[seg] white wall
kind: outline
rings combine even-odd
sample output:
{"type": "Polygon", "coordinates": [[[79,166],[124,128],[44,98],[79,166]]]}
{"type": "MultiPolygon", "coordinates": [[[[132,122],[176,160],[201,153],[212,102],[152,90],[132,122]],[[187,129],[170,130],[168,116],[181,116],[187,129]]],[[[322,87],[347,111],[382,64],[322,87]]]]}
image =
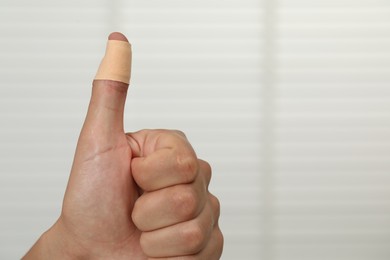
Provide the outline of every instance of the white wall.
{"type": "Polygon", "coordinates": [[[144,128],[175,128],[185,131],[200,157],[212,163],[214,173],[211,189],[220,199],[222,204],[221,225],[226,238],[223,259],[300,260],[304,259],[377,260],[390,258],[390,88],[390,0],[203,0],[193,1],[171,0],[130,1],[88,0],[81,1],[39,0],[1,0],[0,8],[0,259],[19,259],[34,242],[58,217],[77,139],[84,117],[89,98],[91,82],[104,51],[105,39],[110,31],[123,31],[133,44],[133,71],[125,117],[126,131],[132,131],[144,128]]]}

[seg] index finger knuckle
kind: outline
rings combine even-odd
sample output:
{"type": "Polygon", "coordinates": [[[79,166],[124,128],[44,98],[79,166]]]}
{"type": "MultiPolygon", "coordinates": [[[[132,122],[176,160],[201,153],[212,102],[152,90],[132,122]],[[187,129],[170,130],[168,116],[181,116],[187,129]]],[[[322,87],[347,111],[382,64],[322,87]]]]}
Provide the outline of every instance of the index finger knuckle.
{"type": "Polygon", "coordinates": [[[199,164],[197,158],[193,155],[188,154],[182,155],[184,154],[178,154],[176,157],[176,164],[178,169],[180,173],[183,177],[186,183],[190,183],[194,181],[199,171],[199,164]]]}

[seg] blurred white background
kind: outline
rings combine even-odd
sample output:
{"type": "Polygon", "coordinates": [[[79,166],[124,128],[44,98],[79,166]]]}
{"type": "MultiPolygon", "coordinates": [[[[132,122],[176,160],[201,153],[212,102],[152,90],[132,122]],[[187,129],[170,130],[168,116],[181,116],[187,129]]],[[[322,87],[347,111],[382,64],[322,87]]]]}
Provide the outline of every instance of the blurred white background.
{"type": "Polygon", "coordinates": [[[53,224],[59,214],[77,139],[88,104],[92,80],[104,51],[107,35],[112,31],[123,31],[133,44],[133,71],[125,117],[126,131],[133,131],[144,128],[171,128],[184,130],[199,155],[212,164],[214,173],[211,191],[219,197],[222,205],[221,225],[225,236],[225,247],[222,259],[275,260],[390,260],[390,0],[206,0],[189,1],[177,0],[83,0],[0,0],[0,259],[19,259],[42,233],[53,224]]]}

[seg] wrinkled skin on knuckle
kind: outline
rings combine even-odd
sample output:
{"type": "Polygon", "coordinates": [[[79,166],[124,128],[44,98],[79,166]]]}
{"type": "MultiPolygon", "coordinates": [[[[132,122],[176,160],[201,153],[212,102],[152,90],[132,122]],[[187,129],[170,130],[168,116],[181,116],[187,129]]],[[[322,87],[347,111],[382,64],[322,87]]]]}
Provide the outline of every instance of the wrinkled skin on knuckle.
{"type": "Polygon", "coordinates": [[[172,208],[173,212],[175,212],[182,221],[186,221],[192,219],[197,215],[198,207],[198,199],[196,193],[190,186],[186,185],[181,185],[183,186],[177,186],[176,189],[171,198],[172,202],[172,208]]]}
{"type": "Polygon", "coordinates": [[[180,154],[176,154],[176,164],[179,171],[186,183],[190,183],[194,181],[199,171],[199,164],[197,159],[194,155],[188,154],[184,155],[180,154]]]}
{"type": "Polygon", "coordinates": [[[201,226],[199,224],[193,223],[188,227],[182,230],[181,233],[181,238],[186,247],[188,255],[189,254],[196,254],[200,252],[204,247],[207,241],[206,240],[206,236],[205,232],[201,226]]]}

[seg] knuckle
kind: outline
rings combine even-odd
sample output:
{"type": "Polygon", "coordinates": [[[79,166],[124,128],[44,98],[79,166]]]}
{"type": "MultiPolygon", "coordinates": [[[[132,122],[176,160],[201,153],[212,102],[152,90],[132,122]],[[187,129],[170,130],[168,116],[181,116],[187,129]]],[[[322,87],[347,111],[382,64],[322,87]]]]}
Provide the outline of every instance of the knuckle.
{"type": "Polygon", "coordinates": [[[188,187],[184,188],[178,188],[171,198],[172,198],[173,202],[173,206],[174,212],[178,215],[180,219],[184,221],[192,219],[196,216],[197,212],[197,197],[195,191],[194,191],[188,187]]]}
{"type": "Polygon", "coordinates": [[[215,219],[218,219],[220,215],[221,207],[220,202],[217,197],[214,196],[214,195],[210,193],[210,198],[211,206],[213,210],[215,219]]]}
{"type": "Polygon", "coordinates": [[[168,137],[175,138],[175,139],[179,137],[181,140],[182,138],[186,139],[186,137],[185,133],[180,130],[172,129],[155,129],[155,132],[164,136],[168,137]]]}
{"type": "Polygon", "coordinates": [[[176,159],[177,166],[181,174],[187,183],[193,182],[195,179],[199,170],[199,165],[198,161],[196,157],[192,155],[178,155],[177,154],[176,159]]]}
{"type": "Polygon", "coordinates": [[[204,166],[207,172],[209,172],[211,175],[212,169],[212,168],[210,164],[211,163],[207,163],[209,162],[203,160],[202,162],[204,163],[204,166]]]}
{"type": "Polygon", "coordinates": [[[191,254],[195,254],[199,252],[203,249],[205,243],[206,237],[206,236],[203,230],[200,225],[198,225],[194,224],[187,228],[182,230],[182,238],[189,252],[187,253],[191,254]]]}
{"type": "Polygon", "coordinates": [[[212,176],[212,169],[211,165],[207,162],[206,161],[202,161],[203,165],[204,165],[203,168],[204,168],[203,173],[204,174],[207,185],[210,183],[212,176]]]}
{"type": "Polygon", "coordinates": [[[217,230],[216,238],[216,242],[218,250],[220,253],[221,254],[223,249],[224,243],[224,238],[223,234],[219,228],[217,230]]]}
{"type": "Polygon", "coordinates": [[[175,130],[177,129],[171,131],[174,133],[175,133],[175,134],[180,136],[186,138],[186,136],[184,132],[180,130],[175,130]]]}

